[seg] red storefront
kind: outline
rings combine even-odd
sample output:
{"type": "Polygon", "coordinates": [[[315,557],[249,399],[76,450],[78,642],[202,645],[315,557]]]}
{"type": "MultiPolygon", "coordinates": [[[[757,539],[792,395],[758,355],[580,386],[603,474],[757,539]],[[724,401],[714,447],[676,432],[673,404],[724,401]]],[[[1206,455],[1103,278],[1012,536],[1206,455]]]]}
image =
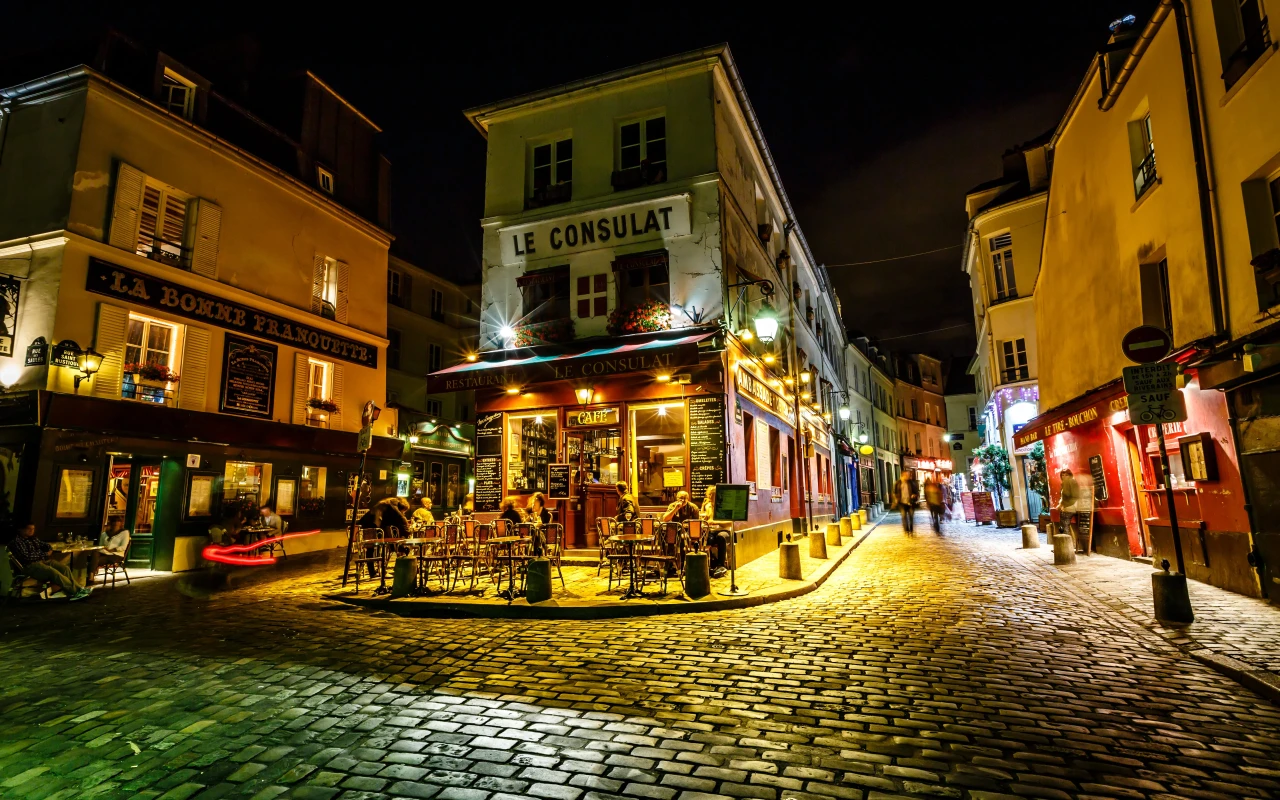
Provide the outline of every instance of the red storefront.
{"type": "MultiPolygon", "coordinates": [[[[1057,522],[1063,469],[1070,469],[1083,497],[1093,496],[1092,551],[1117,557],[1150,556],[1156,566],[1166,559],[1175,564],[1171,527],[1158,454],[1157,432],[1154,425],[1132,425],[1128,418],[1128,398],[1118,380],[1037,417],[1015,434],[1016,450],[1044,441],[1052,516],[1057,522]]],[[[1236,452],[1230,432],[1225,395],[1220,391],[1200,389],[1194,371],[1189,371],[1183,393],[1188,412],[1187,421],[1163,425],[1187,573],[1191,578],[1254,597],[1261,595],[1256,574],[1248,562],[1251,540],[1236,452]]]]}

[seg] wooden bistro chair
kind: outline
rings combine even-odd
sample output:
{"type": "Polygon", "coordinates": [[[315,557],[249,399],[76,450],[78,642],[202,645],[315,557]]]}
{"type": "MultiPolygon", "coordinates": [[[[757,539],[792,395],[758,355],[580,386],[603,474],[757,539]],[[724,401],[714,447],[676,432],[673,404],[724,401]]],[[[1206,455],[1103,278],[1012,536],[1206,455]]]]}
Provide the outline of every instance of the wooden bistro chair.
{"type": "Polygon", "coordinates": [[[656,538],[640,543],[637,552],[639,563],[641,587],[648,580],[649,570],[654,568],[655,574],[654,580],[661,584],[661,591],[664,595],[667,590],[668,568],[674,566],[675,557],[665,552],[665,543],[656,538]]]}
{"type": "Polygon", "coordinates": [[[105,585],[107,577],[111,580],[111,588],[115,588],[116,578],[117,574],[123,573],[128,586],[131,582],[124,564],[127,563],[129,552],[132,546],[132,541],[130,541],[124,552],[122,560],[118,563],[98,563],[93,582],[100,586],[105,585]],[[98,575],[102,575],[102,580],[98,581],[98,575]]]}
{"type": "Polygon", "coordinates": [[[470,565],[470,585],[468,591],[474,591],[477,579],[482,568],[487,569],[489,556],[487,541],[493,528],[486,524],[478,524],[473,520],[467,520],[464,524],[462,537],[452,556],[452,563],[454,575],[454,589],[461,580],[463,565],[470,565]]]}
{"type": "Polygon", "coordinates": [[[705,543],[703,532],[703,522],[700,518],[685,521],[685,545],[688,550],[694,552],[701,551],[705,543]]]}
{"type": "Polygon", "coordinates": [[[563,555],[564,527],[561,523],[552,523],[546,526],[545,536],[546,556],[551,564],[555,569],[562,583],[562,588],[566,588],[561,565],[563,555]]]}
{"type": "MultiPolygon", "coordinates": [[[[628,575],[631,568],[631,557],[629,547],[639,543],[626,543],[611,539],[609,549],[603,553],[609,564],[609,573],[607,587],[607,591],[611,590],[615,576],[621,586],[623,576],[628,575]]],[[[640,527],[638,521],[616,522],[614,530],[617,535],[626,535],[639,533],[640,527]]]]}
{"type": "Polygon", "coordinates": [[[384,531],[380,528],[374,528],[356,527],[356,540],[353,544],[353,562],[355,570],[355,590],[358,595],[361,576],[361,565],[368,565],[371,581],[374,577],[373,573],[375,565],[384,568],[381,543],[366,544],[366,540],[384,538],[384,531]]]}
{"type": "Polygon", "coordinates": [[[610,565],[607,555],[611,548],[611,540],[615,532],[614,528],[616,524],[614,520],[604,517],[596,518],[598,549],[597,578],[601,569],[610,565]]]}
{"type": "Polygon", "coordinates": [[[456,524],[448,524],[434,528],[437,540],[434,544],[422,546],[418,567],[420,572],[420,585],[424,588],[428,588],[432,572],[437,574],[443,591],[448,591],[452,585],[453,559],[459,545],[460,526],[456,524]]]}
{"type": "Polygon", "coordinates": [[[38,598],[47,599],[53,584],[46,580],[39,579],[26,575],[21,564],[8,548],[0,548],[4,550],[9,563],[12,582],[9,591],[10,599],[21,601],[27,589],[34,589],[38,598]]]}

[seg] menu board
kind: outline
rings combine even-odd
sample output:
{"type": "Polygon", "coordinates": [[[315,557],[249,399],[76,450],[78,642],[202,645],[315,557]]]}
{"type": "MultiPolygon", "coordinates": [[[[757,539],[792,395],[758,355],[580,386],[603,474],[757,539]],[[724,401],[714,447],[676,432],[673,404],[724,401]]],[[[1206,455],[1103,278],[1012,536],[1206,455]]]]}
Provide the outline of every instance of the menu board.
{"type": "Polygon", "coordinates": [[[718,521],[746,521],[748,517],[748,501],[751,487],[747,484],[719,484],[716,488],[714,519],[718,521]]]}
{"type": "Polygon", "coordinates": [[[225,343],[222,387],[220,399],[220,412],[267,419],[273,418],[273,402],[278,348],[273,345],[256,342],[227,333],[225,343]]]}
{"type": "Polygon", "coordinates": [[[186,517],[191,518],[200,518],[212,516],[212,501],[215,476],[211,474],[190,474],[186,517]]]}
{"type": "Polygon", "coordinates": [[[500,456],[484,456],[475,458],[474,511],[479,512],[495,512],[500,509],[502,498],[502,473],[500,456]]]}
{"type": "Polygon", "coordinates": [[[995,511],[991,492],[972,492],[975,519],[978,523],[991,522],[995,521],[995,511]]]}
{"type": "Polygon", "coordinates": [[[1077,551],[1088,554],[1092,552],[1093,519],[1094,515],[1092,510],[1076,512],[1076,526],[1077,538],[1075,544],[1077,551]]]}
{"type": "Polygon", "coordinates": [[[708,395],[690,398],[688,402],[689,454],[691,501],[699,505],[704,499],[707,487],[722,483],[726,477],[725,416],[725,399],[723,395],[708,395]]]}
{"type": "Polygon", "coordinates": [[[1089,458],[1090,473],[1091,473],[1093,485],[1093,495],[1096,501],[1106,501],[1108,498],[1103,461],[1100,455],[1094,455],[1089,458]]]}
{"type": "Polygon", "coordinates": [[[93,481],[93,472],[89,470],[64,468],[61,473],[55,515],[56,519],[78,519],[87,518],[89,514],[89,506],[93,481]]]}
{"type": "Polygon", "coordinates": [[[973,497],[973,492],[961,492],[961,500],[964,517],[966,521],[971,522],[976,521],[974,500],[973,497]]]}
{"type": "Polygon", "coordinates": [[[501,456],[502,423],[503,417],[502,412],[492,412],[479,417],[476,424],[476,456],[501,456]]]}
{"type": "Polygon", "coordinates": [[[570,470],[570,464],[553,464],[547,466],[547,498],[554,500],[566,500],[571,499],[570,470]]]}

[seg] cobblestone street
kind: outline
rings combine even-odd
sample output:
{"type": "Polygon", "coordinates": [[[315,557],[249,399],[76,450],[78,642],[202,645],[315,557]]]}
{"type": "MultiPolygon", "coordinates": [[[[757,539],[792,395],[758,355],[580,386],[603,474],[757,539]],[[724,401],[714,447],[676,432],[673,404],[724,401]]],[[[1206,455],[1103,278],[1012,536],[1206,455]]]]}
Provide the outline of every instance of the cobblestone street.
{"type": "Polygon", "coordinates": [[[611,795],[679,800],[916,797],[971,798],[1280,797],[1280,709],[1180,652],[1175,645],[1014,552],[1016,532],[956,525],[940,537],[919,527],[914,538],[886,523],[876,530],[821,589],[797,599],[740,611],[607,622],[552,622],[404,619],[319,600],[315,585],[337,568],[337,561],[294,563],[207,601],[179,595],[174,579],[156,579],[74,604],[7,606],[1,619],[0,798],[166,797],[433,798],[460,800],[529,796],[566,800],[611,795]]]}

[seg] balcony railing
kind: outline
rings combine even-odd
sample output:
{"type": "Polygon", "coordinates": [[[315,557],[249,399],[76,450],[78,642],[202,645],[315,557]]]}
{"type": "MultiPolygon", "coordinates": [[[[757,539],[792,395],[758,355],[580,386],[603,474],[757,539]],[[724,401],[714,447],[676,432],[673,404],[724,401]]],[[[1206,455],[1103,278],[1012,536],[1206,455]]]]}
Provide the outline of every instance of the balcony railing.
{"type": "Polygon", "coordinates": [[[1226,88],[1230,89],[1271,46],[1268,17],[1258,19],[1255,12],[1247,19],[1242,19],[1245,30],[1245,39],[1240,45],[1226,60],[1222,77],[1226,88]]]}
{"type": "Polygon", "coordinates": [[[175,391],[167,389],[165,385],[151,385],[134,382],[131,375],[126,375],[121,387],[121,395],[122,399],[168,406],[174,406],[176,399],[175,391]]]}
{"type": "Polygon", "coordinates": [[[1020,381],[1024,381],[1029,379],[1029,368],[1025,366],[1015,368],[1005,369],[1001,371],[1002,383],[1010,383],[1020,381]]]}
{"type": "Polygon", "coordinates": [[[190,264],[191,249],[183,246],[179,243],[170,241],[157,237],[145,237],[140,239],[136,252],[152,260],[186,269],[190,264]]]}
{"type": "Polygon", "coordinates": [[[561,183],[549,185],[534,190],[533,196],[527,199],[526,208],[536,208],[568,202],[572,196],[572,181],[568,181],[561,183]]]}
{"type": "Polygon", "coordinates": [[[1134,177],[1135,189],[1135,198],[1140,198],[1155,184],[1157,177],[1155,154],[1153,149],[1136,168],[1134,177]]]}

